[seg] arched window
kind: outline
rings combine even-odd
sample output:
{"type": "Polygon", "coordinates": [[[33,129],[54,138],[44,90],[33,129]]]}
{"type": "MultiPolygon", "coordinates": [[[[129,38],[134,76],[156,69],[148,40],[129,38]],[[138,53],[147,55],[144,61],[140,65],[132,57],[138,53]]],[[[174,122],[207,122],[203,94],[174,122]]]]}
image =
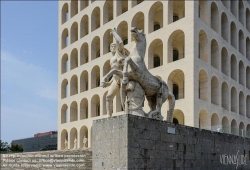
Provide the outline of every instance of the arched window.
{"type": "Polygon", "coordinates": [[[154,31],[155,31],[161,28],[159,23],[155,23],[154,26],[154,31]]]}
{"type": "Polygon", "coordinates": [[[162,27],[163,27],[163,3],[160,1],[158,1],[154,3],[151,7],[148,14],[148,33],[150,33],[159,29],[162,27]]]}
{"type": "Polygon", "coordinates": [[[179,54],[178,50],[173,50],[173,61],[177,61],[179,58],[179,54]]]}
{"type": "Polygon", "coordinates": [[[68,71],[68,55],[66,54],[64,54],[63,58],[62,56],[61,65],[61,72],[62,74],[68,71]]]}
{"type": "Polygon", "coordinates": [[[131,26],[134,27],[135,27],[140,30],[144,30],[144,13],[140,12],[139,12],[135,15],[133,16],[135,17],[133,17],[131,26]]]}
{"type": "Polygon", "coordinates": [[[85,36],[89,33],[89,20],[88,15],[84,15],[81,20],[80,29],[80,36],[81,38],[85,36]]]}
{"type": "Polygon", "coordinates": [[[100,39],[97,35],[92,41],[90,50],[91,52],[91,60],[93,60],[99,57],[100,57],[100,39]]]}
{"type": "Polygon", "coordinates": [[[61,24],[66,23],[64,22],[68,21],[68,17],[69,19],[68,14],[68,5],[69,4],[65,3],[62,8],[62,18],[61,22],[62,20],[61,24]]]}
{"type": "Polygon", "coordinates": [[[88,117],[88,100],[85,98],[81,100],[80,107],[80,120],[85,119],[89,118],[88,117]]]}
{"type": "Polygon", "coordinates": [[[90,113],[91,117],[101,116],[100,115],[100,99],[98,95],[94,95],[91,100],[91,108],[90,113]]]}
{"type": "Polygon", "coordinates": [[[62,49],[68,46],[69,44],[69,38],[68,33],[68,29],[64,29],[63,33],[62,31],[62,35],[61,40],[62,38],[61,45],[61,49],[62,49]]]}
{"type": "Polygon", "coordinates": [[[159,56],[155,56],[154,59],[154,68],[161,66],[160,65],[160,57],[159,56]]]}
{"type": "Polygon", "coordinates": [[[178,69],[172,71],[168,78],[168,83],[169,89],[173,94],[174,95],[176,100],[183,99],[185,98],[185,76],[183,71],[178,69]]]}
{"type": "Polygon", "coordinates": [[[179,96],[179,89],[178,85],[174,84],[173,85],[173,93],[175,97],[176,100],[178,100],[179,96]]]}
{"type": "Polygon", "coordinates": [[[97,86],[101,84],[97,82],[100,81],[100,70],[99,66],[96,66],[92,69],[91,74],[91,89],[92,89],[100,86],[97,86]]]}
{"type": "Polygon", "coordinates": [[[98,7],[96,7],[93,11],[91,15],[91,31],[93,31],[100,27],[100,8],[98,7]]]}
{"type": "Polygon", "coordinates": [[[113,0],[109,0],[105,2],[103,9],[103,24],[105,24],[110,21],[113,20],[113,0]]]}
{"type": "Polygon", "coordinates": [[[121,1],[116,1],[117,5],[115,6],[117,6],[117,10],[115,11],[117,11],[116,16],[118,16],[127,11],[128,9],[128,0],[123,0],[121,1]]]}
{"type": "Polygon", "coordinates": [[[71,18],[77,14],[78,12],[78,1],[76,0],[71,0],[71,18]]]}
{"type": "Polygon", "coordinates": [[[212,2],[211,7],[211,28],[218,33],[219,33],[219,23],[218,25],[219,19],[219,13],[218,8],[215,2],[212,2]]]}
{"type": "Polygon", "coordinates": [[[240,21],[243,26],[244,24],[244,15],[245,13],[244,9],[244,5],[242,1],[243,0],[240,0],[238,6],[238,15],[239,21],[240,21]]]}
{"type": "Polygon", "coordinates": [[[211,65],[215,68],[219,70],[221,69],[219,69],[220,65],[220,61],[219,59],[221,58],[217,57],[220,55],[219,48],[219,46],[216,40],[213,39],[211,42],[211,65]]]}

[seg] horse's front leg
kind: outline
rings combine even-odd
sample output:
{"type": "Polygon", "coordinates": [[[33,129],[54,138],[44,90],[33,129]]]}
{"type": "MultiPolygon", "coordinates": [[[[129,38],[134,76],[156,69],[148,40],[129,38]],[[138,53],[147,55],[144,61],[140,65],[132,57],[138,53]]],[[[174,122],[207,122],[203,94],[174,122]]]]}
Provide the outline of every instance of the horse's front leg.
{"type": "Polygon", "coordinates": [[[129,82],[128,73],[128,65],[129,65],[134,75],[138,76],[139,78],[141,74],[141,70],[140,69],[134,62],[131,58],[132,57],[126,57],[124,61],[123,76],[122,84],[123,82],[123,84],[127,84],[129,82]]]}
{"type": "Polygon", "coordinates": [[[123,82],[123,84],[127,84],[129,82],[128,75],[128,62],[132,59],[130,57],[126,57],[124,61],[123,76],[122,84],[123,82]]]}

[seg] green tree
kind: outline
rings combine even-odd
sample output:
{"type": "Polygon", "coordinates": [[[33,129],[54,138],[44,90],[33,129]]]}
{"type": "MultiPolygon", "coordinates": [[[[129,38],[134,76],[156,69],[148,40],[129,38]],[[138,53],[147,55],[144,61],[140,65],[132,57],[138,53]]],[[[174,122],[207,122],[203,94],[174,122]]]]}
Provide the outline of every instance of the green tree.
{"type": "Polygon", "coordinates": [[[2,142],[4,141],[0,140],[0,148],[1,146],[0,151],[8,151],[9,150],[9,146],[7,142],[2,142]]]}
{"type": "Polygon", "coordinates": [[[11,143],[9,150],[13,152],[23,152],[23,149],[22,145],[17,144],[15,143],[11,143]]]}

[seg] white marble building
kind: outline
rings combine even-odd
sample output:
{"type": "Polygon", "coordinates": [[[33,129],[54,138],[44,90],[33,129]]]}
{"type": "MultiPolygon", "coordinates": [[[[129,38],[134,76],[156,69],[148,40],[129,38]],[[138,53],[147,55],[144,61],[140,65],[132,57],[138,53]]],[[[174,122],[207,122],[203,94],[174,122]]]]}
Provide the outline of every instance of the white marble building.
{"type": "MultiPolygon", "coordinates": [[[[174,114],[174,122],[185,125],[250,137],[250,1],[237,0],[233,1],[210,1],[206,0],[192,1],[182,1],[178,0],[166,1],[144,1],[140,0],[104,1],[91,0],[77,1],[59,1],[58,78],[58,150],[65,149],[64,141],[67,137],[69,149],[73,149],[75,137],[78,143],[77,148],[82,148],[84,135],[88,138],[88,147],[91,147],[91,132],[93,120],[106,117],[105,100],[108,89],[99,87],[100,80],[110,69],[109,61],[112,55],[109,51],[109,45],[113,42],[113,38],[110,34],[110,29],[116,28],[123,40],[126,48],[130,50],[132,43],[130,30],[133,26],[144,30],[147,40],[147,49],[145,57],[145,63],[152,74],[165,80],[177,99],[174,114]]],[[[114,99],[113,115],[123,114],[119,94],[114,99]]],[[[163,106],[162,110],[164,118],[166,119],[168,105],[166,101],[163,106]]],[[[147,101],[143,110],[148,111],[147,101]]]]}

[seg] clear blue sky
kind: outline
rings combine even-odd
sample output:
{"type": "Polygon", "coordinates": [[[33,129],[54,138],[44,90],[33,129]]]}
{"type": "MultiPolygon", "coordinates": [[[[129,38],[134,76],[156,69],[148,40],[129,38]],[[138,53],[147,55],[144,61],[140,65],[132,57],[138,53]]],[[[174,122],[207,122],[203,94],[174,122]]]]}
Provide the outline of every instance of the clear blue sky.
{"type": "Polygon", "coordinates": [[[57,130],[57,80],[58,67],[57,63],[58,53],[58,1],[1,1],[1,140],[10,142],[15,139],[31,137],[36,133],[54,130],[57,130]]]}

